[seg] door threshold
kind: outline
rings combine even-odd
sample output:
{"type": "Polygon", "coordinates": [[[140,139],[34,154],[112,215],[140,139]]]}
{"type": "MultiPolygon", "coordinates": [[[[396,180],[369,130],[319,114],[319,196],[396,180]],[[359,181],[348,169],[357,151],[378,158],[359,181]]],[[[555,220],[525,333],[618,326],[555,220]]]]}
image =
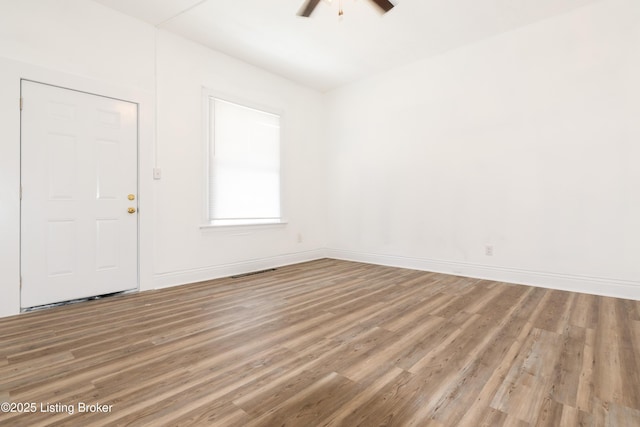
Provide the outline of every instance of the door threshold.
{"type": "Polygon", "coordinates": [[[127,290],[115,292],[93,296],[82,298],[75,299],[64,301],[48,304],[41,305],[30,307],[21,308],[20,312],[24,313],[42,310],[56,307],[63,306],[89,301],[103,299],[135,292],[138,290],[136,289],[130,289],[132,290],[127,290]]]}

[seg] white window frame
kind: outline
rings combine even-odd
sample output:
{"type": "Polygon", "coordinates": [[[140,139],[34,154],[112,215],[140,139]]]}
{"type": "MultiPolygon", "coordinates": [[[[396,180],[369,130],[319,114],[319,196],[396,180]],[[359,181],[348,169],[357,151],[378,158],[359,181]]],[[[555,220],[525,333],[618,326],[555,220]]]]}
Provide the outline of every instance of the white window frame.
{"type": "Polygon", "coordinates": [[[284,196],[284,173],[283,162],[285,117],[282,109],[269,106],[217,91],[203,86],[202,92],[203,129],[204,141],[204,175],[203,222],[200,226],[201,229],[266,228],[283,226],[289,222],[285,219],[284,196]],[[279,220],[266,222],[256,222],[225,224],[213,224],[210,215],[210,169],[212,166],[210,162],[212,145],[211,124],[212,117],[211,104],[211,99],[217,99],[264,112],[279,116],[280,124],[279,158],[280,168],[279,191],[280,195],[279,200],[280,216],[279,220]]]}

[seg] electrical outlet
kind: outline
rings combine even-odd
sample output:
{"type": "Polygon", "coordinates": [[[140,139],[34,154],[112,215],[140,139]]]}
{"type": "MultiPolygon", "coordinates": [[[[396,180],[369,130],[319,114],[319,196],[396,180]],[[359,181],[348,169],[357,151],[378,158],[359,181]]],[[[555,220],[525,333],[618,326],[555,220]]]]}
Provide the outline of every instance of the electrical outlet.
{"type": "Polygon", "coordinates": [[[297,237],[297,241],[298,243],[302,243],[303,241],[302,234],[300,233],[298,233],[297,237]]]}
{"type": "Polygon", "coordinates": [[[494,250],[493,245],[485,245],[485,255],[488,256],[493,256],[493,254],[494,250]]]}
{"type": "Polygon", "coordinates": [[[160,180],[162,177],[162,172],[160,168],[154,168],[153,171],[153,179],[156,180],[160,180]]]}

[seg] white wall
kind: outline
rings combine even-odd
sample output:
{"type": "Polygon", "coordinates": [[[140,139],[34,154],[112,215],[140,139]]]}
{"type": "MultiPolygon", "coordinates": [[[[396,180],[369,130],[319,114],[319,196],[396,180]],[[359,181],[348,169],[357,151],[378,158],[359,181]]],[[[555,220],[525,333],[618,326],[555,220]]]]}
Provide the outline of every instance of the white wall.
{"type": "Polygon", "coordinates": [[[321,94],[161,30],[159,34],[158,65],[158,166],[162,171],[162,179],[155,182],[156,205],[155,246],[155,285],[159,287],[200,280],[322,257],[326,241],[326,199],[324,187],[325,166],[323,98],[321,94]],[[289,224],[263,227],[234,227],[218,229],[201,229],[204,223],[206,170],[205,165],[205,147],[202,108],[203,87],[257,104],[283,110],[282,161],[284,214],[289,224]]]}
{"type": "Polygon", "coordinates": [[[329,254],[336,257],[640,299],[640,78],[640,2],[629,0],[609,0],[494,37],[434,58],[402,67],[338,90],[329,95],[329,254]],[[485,256],[486,244],[494,247],[494,256],[485,256]]]}
{"type": "Polygon", "coordinates": [[[314,258],[323,255],[326,231],[326,199],[322,185],[324,160],[323,137],[323,101],[321,95],[253,67],[156,30],[151,26],[87,0],[0,0],[0,317],[19,313],[19,264],[19,99],[20,77],[139,102],[141,123],[139,151],[140,289],[144,290],[314,258]],[[227,229],[223,231],[201,230],[204,175],[201,104],[201,84],[251,100],[283,108],[286,114],[283,169],[285,174],[284,196],[289,225],[269,228],[227,229]],[[152,179],[152,169],[156,164],[163,169],[163,178],[157,182],[152,179]],[[155,111],[157,106],[159,137],[156,141],[155,111]],[[158,77],[158,101],[156,106],[156,72],[158,77]]]}
{"type": "Polygon", "coordinates": [[[20,218],[19,199],[19,187],[20,183],[19,172],[20,147],[18,142],[20,135],[19,122],[20,118],[16,103],[20,95],[18,76],[11,75],[6,61],[0,60],[0,116],[0,296],[0,317],[17,313],[19,308],[19,222],[20,218]]]}
{"type": "Polygon", "coordinates": [[[36,0],[0,0],[0,56],[49,69],[129,88],[136,88],[150,94],[154,89],[154,70],[153,52],[154,28],[150,26],[89,1],[83,0],[58,0],[54,1],[36,0]]]}
{"type": "MultiPolygon", "coordinates": [[[[18,313],[20,309],[19,276],[19,238],[20,128],[18,102],[20,95],[20,79],[24,78],[137,102],[140,106],[139,174],[150,176],[152,167],[153,133],[154,43],[155,29],[90,2],[79,0],[63,0],[52,2],[41,0],[24,0],[20,1],[0,0],[0,129],[0,317],[18,313]]],[[[142,285],[150,286],[152,261],[149,255],[152,233],[147,221],[141,223],[141,241],[140,268],[142,285]]],[[[151,205],[151,180],[140,179],[140,194],[147,196],[146,201],[141,198],[139,207],[144,210],[151,205]]],[[[150,220],[152,209],[145,217],[150,220]]]]}
{"type": "Polygon", "coordinates": [[[19,312],[19,79],[23,77],[132,100],[141,104],[140,181],[141,290],[172,285],[322,256],[327,245],[332,256],[640,299],[640,167],[640,80],[640,3],[634,0],[609,0],[468,46],[438,57],[402,67],[323,96],[261,70],[179,38],[86,0],[0,0],[0,296],[0,317],[19,312]],[[203,230],[204,170],[201,106],[201,86],[285,110],[284,157],[283,161],[286,226],[203,230]],[[155,164],[162,169],[163,178],[154,182],[151,172],[155,164]],[[483,255],[486,243],[494,246],[494,257],[483,255]],[[153,114],[157,106],[157,140],[153,114]]]}

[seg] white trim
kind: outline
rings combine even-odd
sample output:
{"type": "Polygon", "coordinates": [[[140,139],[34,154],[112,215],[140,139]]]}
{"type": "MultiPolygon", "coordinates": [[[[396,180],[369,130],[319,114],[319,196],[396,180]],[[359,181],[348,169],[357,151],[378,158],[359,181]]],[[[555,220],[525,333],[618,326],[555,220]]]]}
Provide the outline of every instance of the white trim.
{"type": "Polygon", "coordinates": [[[210,198],[211,193],[210,188],[210,170],[211,148],[213,144],[211,133],[211,123],[213,119],[211,105],[211,100],[218,100],[273,115],[278,116],[280,124],[279,159],[279,168],[280,177],[279,181],[280,191],[279,197],[280,213],[280,219],[279,223],[286,223],[285,217],[286,213],[284,184],[285,178],[284,162],[286,141],[285,142],[286,116],[284,108],[260,103],[238,96],[229,94],[210,87],[201,86],[202,132],[204,144],[203,150],[205,182],[204,188],[202,216],[204,224],[210,224],[210,207],[211,203],[210,198]]]}
{"type": "Polygon", "coordinates": [[[201,214],[203,223],[209,223],[210,219],[209,208],[210,204],[209,200],[210,194],[210,164],[211,136],[210,127],[211,117],[210,98],[213,94],[212,90],[203,86],[201,89],[201,99],[202,121],[201,125],[203,138],[203,171],[204,173],[203,178],[204,182],[202,198],[201,197],[202,207],[201,214]]]}
{"type": "Polygon", "coordinates": [[[324,249],[313,250],[256,259],[234,263],[200,268],[175,271],[157,274],[153,278],[154,284],[154,288],[158,289],[227,277],[238,274],[242,274],[253,271],[257,271],[290,265],[326,258],[326,254],[324,249]]]}
{"type": "MultiPolygon", "coordinates": [[[[77,89],[72,86],[68,87],[43,81],[22,77],[20,80],[20,99],[25,98],[25,82],[29,85],[39,85],[101,98],[126,103],[135,106],[136,115],[135,122],[135,196],[138,200],[133,203],[139,210],[139,202],[141,191],[140,161],[141,155],[140,147],[141,123],[140,115],[141,109],[140,101],[116,97],[86,90],[81,90],[77,89]]],[[[141,225],[139,212],[136,216],[135,267],[135,275],[136,284],[135,288],[131,288],[116,290],[114,292],[136,292],[140,290],[141,276],[140,267],[141,261],[140,245],[141,247],[141,235],[140,231],[141,225]]],[[[23,149],[25,142],[23,138],[23,112],[21,107],[20,116],[20,177],[21,189],[24,177],[22,168],[24,151],[23,149]]],[[[24,251],[23,246],[23,233],[22,222],[24,214],[22,201],[21,197],[20,204],[20,271],[21,277],[24,277],[22,260],[24,251]]],[[[34,307],[26,305],[23,301],[22,290],[22,285],[21,283],[20,296],[20,308],[21,312],[34,307]]],[[[145,195],[143,191],[143,199],[145,195]]]]}
{"type": "Polygon", "coordinates": [[[202,230],[224,230],[226,231],[241,230],[245,231],[251,229],[256,229],[279,228],[288,225],[288,221],[284,220],[279,222],[267,223],[257,223],[235,224],[221,225],[207,224],[203,224],[198,227],[202,230]]]}
{"type": "Polygon", "coordinates": [[[640,300],[640,281],[634,281],[615,279],[535,271],[440,260],[377,254],[328,248],[325,255],[329,258],[419,270],[477,278],[560,290],[627,299],[640,300]]]}
{"type": "Polygon", "coordinates": [[[212,88],[202,86],[202,93],[205,98],[205,102],[208,106],[208,98],[212,98],[245,107],[281,117],[285,114],[283,108],[258,102],[244,97],[238,96],[212,88]]]}
{"type": "Polygon", "coordinates": [[[21,304],[20,279],[20,203],[19,196],[20,174],[20,112],[18,106],[21,88],[21,79],[33,81],[122,100],[138,104],[138,205],[140,214],[138,232],[138,290],[147,290],[152,281],[153,255],[153,214],[154,196],[152,176],[153,157],[147,154],[153,151],[154,137],[154,94],[135,87],[104,81],[6,58],[0,56],[0,92],[4,95],[0,101],[0,111],[6,124],[0,131],[0,136],[4,142],[0,146],[0,164],[6,179],[0,187],[0,214],[6,216],[0,224],[0,231],[3,237],[0,243],[0,254],[3,258],[0,262],[0,291],[3,297],[0,301],[0,318],[20,313],[21,304]]]}

